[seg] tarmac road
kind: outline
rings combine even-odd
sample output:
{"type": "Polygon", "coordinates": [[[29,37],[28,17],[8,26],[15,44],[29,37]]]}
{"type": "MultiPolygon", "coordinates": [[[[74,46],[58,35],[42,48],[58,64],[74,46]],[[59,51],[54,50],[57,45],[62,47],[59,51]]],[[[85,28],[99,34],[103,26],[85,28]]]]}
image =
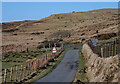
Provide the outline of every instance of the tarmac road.
{"type": "Polygon", "coordinates": [[[78,64],[79,64],[78,57],[79,59],[79,54],[78,53],[79,49],[74,49],[72,50],[68,50],[63,59],[57,67],[50,73],[46,76],[42,78],[41,79],[36,81],[34,84],[39,82],[43,83],[41,82],[49,82],[47,83],[54,82],[72,82],[76,73],[78,64]]]}

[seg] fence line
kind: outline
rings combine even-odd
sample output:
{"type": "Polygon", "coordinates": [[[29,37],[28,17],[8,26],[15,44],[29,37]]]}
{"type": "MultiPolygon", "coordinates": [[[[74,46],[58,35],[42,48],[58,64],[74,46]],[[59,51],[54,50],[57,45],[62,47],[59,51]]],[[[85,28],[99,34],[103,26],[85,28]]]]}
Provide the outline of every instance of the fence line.
{"type": "Polygon", "coordinates": [[[48,54],[50,55],[47,54],[41,58],[37,58],[39,59],[35,58],[30,60],[28,60],[28,64],[26,60],[26,64],[23,68],[23,65],[19,66],[21,67],[17,66],[16,65],[15,70],[12,66],[11,69],[5,69],[5,72],[3,73],[4,79],[3,78],[4,82],[4,83],[9,82],[20,82],[27,78],[28,78],[33,74],[39,72],[37,71],[43,67],[47,67],[48,62],[51,60],[56,58],[56,56],[57,58],[59,54],[62,53],[63,49],[61,47],[61,50],[60,48],[56,54],[50,54],[52,55],[48,54]]]}
{"type": "Polygon", "coordinates": [[[89,39],[88,44],[90,46],[93,51],[93,52],[97,54],[103,58],[104,56],[104,58],[117,55],[119,52],[119,47],[118,49],[119,44],[117,43],[119,43],[117,37],[113,42],[107,43],[100,45],[93,45],[91,41],[89,39]]]}

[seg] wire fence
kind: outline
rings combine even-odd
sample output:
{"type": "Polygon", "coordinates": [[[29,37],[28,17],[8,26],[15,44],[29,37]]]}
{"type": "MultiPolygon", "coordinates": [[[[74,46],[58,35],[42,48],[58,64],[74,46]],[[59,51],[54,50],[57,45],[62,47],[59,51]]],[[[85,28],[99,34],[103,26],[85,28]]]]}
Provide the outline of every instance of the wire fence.
{"type": "Polygon", "coordinates": [[[63,51],[63,49],[61,48],[57,50],[57,53],[53,54],[47,54],[41,58],[27,59],[29,60],[27,60],[25,65],[18,66],[9,68],[10,69],[5,69],[1,72],[3,72],[2,75],[2,83],[5,83],[3,84],[8,83],[19,83],[24,80],[30,78],[36,74],[40,69],[47,66],[50,61],[58,57],[63,51]]]}
{"type": "Polygon", "coordinates": [[[107,43],[97,45],[99,44],[95,45],[94,45],[90,42],[92,41],[88,41],[88,45],[90,46],[94,53],[98,54],[100,57],[104,58],[112,56],[114,56],[120,53],[119,50],[119,42],[117,41],[119,41],[117,37],[114,41],[107,43]]]}

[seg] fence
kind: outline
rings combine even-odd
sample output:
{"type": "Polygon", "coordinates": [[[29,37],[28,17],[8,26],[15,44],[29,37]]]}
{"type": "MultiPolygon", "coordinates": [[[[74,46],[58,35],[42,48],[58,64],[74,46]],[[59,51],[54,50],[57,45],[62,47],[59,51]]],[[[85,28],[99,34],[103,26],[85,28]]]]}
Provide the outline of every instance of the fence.
{"type": "Polygon", "coordinates": [[[12,67],[9,69],[5,69],[2,74],[2,82],[5,83],[9,83],[7,82],[13,83],[11,82],[18,83],[28,78],[31,78],[34,74],[35,76],[35,72],[36,74],[41,68],[46,67],[50,60],[52,60],[56,58],[62,53],[63,49],[61,47],[56,54],[47,54],[41,58],[37,59],[37,58],[27,60],[26,63],[26,65],[16,66],[17,67],[12,67]]]}
{"type": "Polygon", "coordinates": [[[88,42],[89,46],[90,46],[94,53],[98,54],[100,57],[104,57],[104,58],[117,55],[118,53],[119,55],[119,44],[118,39],[117,37],[114,41],[107,43],[106,43],[99,45],[92,45],[92,44],[89,40],[88,42]]]}

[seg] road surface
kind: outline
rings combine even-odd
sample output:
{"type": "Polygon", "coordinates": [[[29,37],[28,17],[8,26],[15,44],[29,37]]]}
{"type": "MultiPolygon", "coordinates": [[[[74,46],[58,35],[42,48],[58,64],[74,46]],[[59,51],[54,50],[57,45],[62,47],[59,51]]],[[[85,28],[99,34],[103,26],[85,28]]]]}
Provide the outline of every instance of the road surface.
{"type": "Polygon", "coordinates": [[[78,62],[79,58],[79,54],[78,53],[79,49],[75,49],[73,50],[68,50],[63,59],[57,67],[50,73],[46,76],[42,78],[41,79],[36,81],[34,84],[38,82],[49,82],[47,83],[54,82],[72,82],[75,76],[76,70],[77,72],[77,67],[79,63],[78,64],[79,60],[78,62]]]}

